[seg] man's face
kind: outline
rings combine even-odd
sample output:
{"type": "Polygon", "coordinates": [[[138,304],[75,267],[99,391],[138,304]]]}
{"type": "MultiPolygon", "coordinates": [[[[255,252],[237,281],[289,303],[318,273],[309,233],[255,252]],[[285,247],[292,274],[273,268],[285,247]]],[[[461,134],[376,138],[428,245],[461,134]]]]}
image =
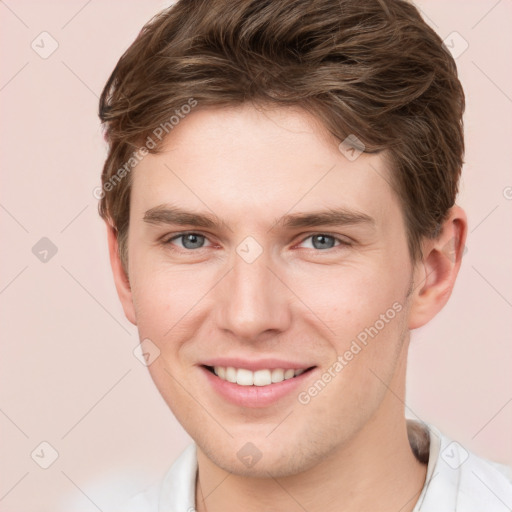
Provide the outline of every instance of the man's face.
{"type": "Polygon", "coordinates": [[[363,427],[391,421],[403,404],[389,399],[388,387],[401,380],[408,339],[408,295],[413,268],[409,259],[404,221],[396,193],[390,186],[390,172],[382,155],[345,155],[327,138],[309,115],[295,108],[263,112],[247,105],[239,108],[195,110],[169,134],[164,153],[146,156],[134,171],[128,244],[131,296],[141,340],[149,339],[161,352],[148,369],[158,389],[181,424],[213,462],[231,472],[259,476],[292,474],[308,468],[346,446],[363,427]],[[284,377],[278,368],[309,369],[299,376],[269,385],[247,386],[226,381],[205,367],[214,366],[264,370],[256,374],[227,370],[239,380],[256,376],[259,383],[284,377]],[[172,224],[166,207],[218,218],[219,225],[172,224]],[[335,224],[284,222],[295,216],[343,209],[348,214],[335,224]]]}

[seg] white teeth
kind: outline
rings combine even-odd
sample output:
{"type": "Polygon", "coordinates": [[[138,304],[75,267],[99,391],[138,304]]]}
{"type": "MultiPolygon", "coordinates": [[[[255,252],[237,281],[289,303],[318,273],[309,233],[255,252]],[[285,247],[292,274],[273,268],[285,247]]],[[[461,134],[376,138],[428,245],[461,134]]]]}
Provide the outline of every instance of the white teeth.
{"type": "Polygon", "coordinates": [[[226,379],[226,368],[224,367],[220,367],[216,366],[215,368],[214,366],[214,370],[217,375],[223,379],[226,379]]]}
{"type": "MultiPolygon", "coordinates": [[[[227,367],[226,370],[225,380],[230,381],[228,382],[236,383],[237,370],[233,367],[227,367]]],[[[220,377],[219,373],[218,376],[220,377]]]]}
{"type": "Polygon", "coordinates": [[[263,369],[265,370],[259,370],[255,372],[254,371],[253,383],[254,385],[259,386],[263,386],[268,385],[272,383],[271,376],[271,371],[267,369],[263,369]]]}
{"type": "Polygon", "coordinates": [[[292,369],[286,369],[284,373],[284,378],[285,380],[293,377],[294,375],[294,370],[292,369]]]}
{"type": "Polygon", "coordinates": [[[284,370],[282,369],[273,369],[272,372],[271,377],[272,383],[281,382],[283,379],[284,381],[284,370]]]}
{"type": "Polygon", "coordinates": [[[237,371],[236,380],[237,384],[244,386],[252,386],[254,382],[254,375],[252,371],[244,369],[238,369],[237,371]]]}
{"type": "Polygon", "coordinates": [[[306,369],[268,369],[258,370],[254,372],[250,370],[241,368],[215,366],[213,369],[215,374],[220,378],[229,382],[244,386],[266,386],[271,384],[281,382],[302,374],[306,369]]]}

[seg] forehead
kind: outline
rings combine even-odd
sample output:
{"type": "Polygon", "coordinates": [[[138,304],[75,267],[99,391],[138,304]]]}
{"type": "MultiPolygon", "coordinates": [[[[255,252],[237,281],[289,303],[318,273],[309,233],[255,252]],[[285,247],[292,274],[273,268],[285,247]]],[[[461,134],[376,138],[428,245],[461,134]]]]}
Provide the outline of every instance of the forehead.
{"type": "Polygon", "coordinates": [[[281,108],[262,111],[246,104],[239,107],[221,108],[199,108],[180,121],[167,136],[162,152],[156,155],[147,155],[133,171],[131,211],[140,219],[147,210],[166,203],[203,211],[208,210],[231,225],[235,222],[273,223],[278,214],[341,207],[366,214],[378,220],[397,213],[398,200],[392,187],[386,154],[363,154],[351,161],[340,151],[334,138],[329,135],[315,118],[298,108],[281,108]]]}

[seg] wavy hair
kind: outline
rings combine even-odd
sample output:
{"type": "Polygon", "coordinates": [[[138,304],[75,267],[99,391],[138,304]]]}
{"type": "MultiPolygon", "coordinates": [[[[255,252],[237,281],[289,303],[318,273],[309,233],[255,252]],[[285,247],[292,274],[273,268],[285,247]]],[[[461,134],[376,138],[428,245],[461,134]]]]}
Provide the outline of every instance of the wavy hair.
{"type": "MultiPolygon", "coordinates": [[[[434,30],[428,26],[412,3],[402,0],[181,0],[154,16],[119,60],[101,94],[99,112],[109,149],[102,173],[102,185],[112,180],[132,154],[159,125],[166,122],[192,98],[201,106],[235,106],[247,101],[274,106],[299,106],[315,116],[337,141],[353,134],[364,143],[366,153],[385,151],[389,158],[394,189],[398,195],[405,220],[410,256],[413,261],[421,258],[421,238],[438,236],[440,226],[455,201],[464,155],[463,116],[465,99],[454,60],[434,30]]],[[[131,172],[102,196],[98,206],[100,215],[117,230],[121,259],[127,263],[126,245],[130,209],[131,172]]],[[[160,141],[148,151],[156,154],[163,145],[160,141]]]]}

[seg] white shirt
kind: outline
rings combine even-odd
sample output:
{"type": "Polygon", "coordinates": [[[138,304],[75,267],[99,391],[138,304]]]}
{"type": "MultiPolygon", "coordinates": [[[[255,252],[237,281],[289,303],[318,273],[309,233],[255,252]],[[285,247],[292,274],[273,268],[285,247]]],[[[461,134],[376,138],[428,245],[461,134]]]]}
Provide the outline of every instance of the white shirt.
{"type": "MultiPolygon", "coordinates": [[[[451,440],[431,425],[426,425],[407,419],[409,433],[412,427],[419,434],[411,444],[413,451],[428,453],[428,462],[426,480],[413,512],[503,512],[512,510],[512,468],[480,458],[468,451],[458,443],[451,440]]],[[[196,447],[194,442],[184,450],[160,482],[137,494],[122,505],[122,512],[195,512],[195,485],[197,468],[196,447]]]]}

